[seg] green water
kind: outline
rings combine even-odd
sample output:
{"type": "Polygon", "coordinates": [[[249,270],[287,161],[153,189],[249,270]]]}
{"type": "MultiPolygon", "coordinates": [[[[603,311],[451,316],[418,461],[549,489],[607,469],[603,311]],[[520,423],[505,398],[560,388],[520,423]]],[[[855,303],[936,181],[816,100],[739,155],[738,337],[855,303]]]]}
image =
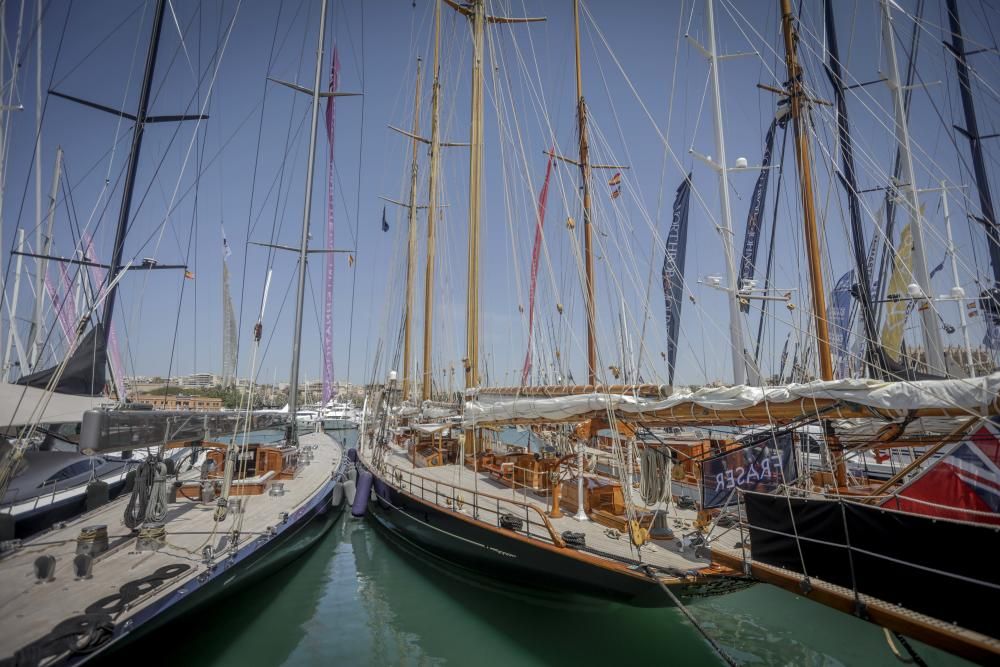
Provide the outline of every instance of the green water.
{"type": "MultiPolygon", "coordinates": [[[[369,520],[353,520],[346,514],[314,549],[266,581],[188,617],[142,642],[145,655],[155,645],[156,664],[232,666],[363,665],[651,665],[722,664],[677,609],[638,609],[586,599],[539,599],[512,594],[504,588],[453,574],[447,568],[430,565],[389,541],[369,520]]],[[[735,594],[697,601],[688,608],[736,660],[747,665],[901,665],[890,652],[879,628],[772,587],[759,585],[735,594]]],[[[965,664],[939,651],[913,643],[929,665],[965,664]]]]}

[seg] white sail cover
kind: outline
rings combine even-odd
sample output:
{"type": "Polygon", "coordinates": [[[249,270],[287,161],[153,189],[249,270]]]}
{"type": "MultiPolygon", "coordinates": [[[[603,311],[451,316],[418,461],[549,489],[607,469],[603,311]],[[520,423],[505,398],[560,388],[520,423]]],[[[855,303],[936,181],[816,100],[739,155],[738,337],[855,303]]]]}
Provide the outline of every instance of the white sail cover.
{"type": "Polygon", "coordinates": [[[898,410],[901,416],[908,410],[924,408],[959,408],[981,413],[995,400],[1000,392],[1000,371],[987,376],[977,378],[899,382],[886,382],[868,379],[850,379],[812,382],[773,387],[711,387],[675,393],[666,398],[645,398],[620,394],[595,393],[548,398],[532,397],[509,398],[484,395],[466,403],[463,424],[471,428],[478,424],[507,422],[519,420],[561,421],[612,409],[621,417],[637,417],[686,404],[712,410],[739,410],[765,403],[787,403],[801,400],[820,399],[840,401],[885,410],[898,410]]]}
{"type": "Polygon", "coordinates": [[[0,428],[23,426],[33,421],[45,424],[81,422],[84,411],[115,404],[104,396],[82,396],[57,393],[52,396],[44,410],[36,413],[36,407],[40,405],[46,394],[44,390],[28,386],[5,383],[0,383],[0,428]]]}

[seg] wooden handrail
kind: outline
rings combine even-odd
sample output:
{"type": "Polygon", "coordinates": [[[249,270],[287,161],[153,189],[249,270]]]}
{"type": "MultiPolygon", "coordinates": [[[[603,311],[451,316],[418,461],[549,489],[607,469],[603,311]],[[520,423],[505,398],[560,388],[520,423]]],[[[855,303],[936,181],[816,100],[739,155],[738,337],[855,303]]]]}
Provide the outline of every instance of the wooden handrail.
{"type": "Polygon", "coordinates": [[[549,519],[541,509],[526,501],[520,501],[470,489],[447,482],[429,478],[409,470],[405,470],[390,463],[384,463],[388,468],[407,474],[411,477],[415,477],[439,485],[443,485],[452,489],[472,494],[474,497],[479,496],[517,505],[533,511],[540,517],[554,544],[561,548],[566,547],[565,542],[552,525],[549,519]]]}

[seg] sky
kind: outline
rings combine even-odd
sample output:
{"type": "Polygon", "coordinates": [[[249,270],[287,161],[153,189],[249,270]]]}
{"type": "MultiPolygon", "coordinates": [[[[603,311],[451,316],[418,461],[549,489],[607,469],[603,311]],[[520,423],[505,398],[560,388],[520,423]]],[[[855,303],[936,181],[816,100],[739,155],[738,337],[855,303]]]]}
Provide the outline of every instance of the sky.
{"type": "MultiPolygon", "coordinates": [[[[114,320],[127,375],[172,375],[222,371],[222,229],[233,251],[228,260],[240,336],[239,376],[287,380],[290,362],[297,255],[248,242],[299,245],[303,215],[310,98],[269,81],[267,77],[313,85],[320,1],[170,0],[162,30],[150,114],[208,114],[208,120],[151,124],[145,131],[124,258],[188,265],[192,280],[179,271],[130,272],[122,282],[114,320]],[[255,351],[251,337],[270,270],[261,346],[255,351]]],[[[674,191],[689,171],[693,187],[677,382],[695,384],[732,378],[726,294],[698,282],[724,274],[718,178],[693,152],[717,156],[708,63],[686,35],[707,44],[704,2],[584,2],[581,18],[581,60],[593,163],[622,167],[593,170],[596,283],[600,378],[641,358],[643,380],[666,381],[664,311],[660,274],[674,191]],[[608,178],[622,172],[622,196],[612,200],[608,178]]],[[[404,288],[407,211],[379,197],[408,198],[411,143],[388,125],[411,129],[417,57],[423,58],[419,133],[429,135],[430,67],[434,4],[428,0],[331,0],[321,79],[326,86],[333,48],[340,55],[340,91],[364,94],[336,99],[333,179],[321,112],[312,199],[310,248],[323,248],[330,179],[336,253],[334,285],[334,377],[359,383],[397,368],[404,288]],[[391,230],[381,232],[383,208],[391,230]]],[[[490,25],[487,45],[480,355],[489,384],[518,384],[527,344],[528,277],[547,148],[574,157],[577,143],[572,2],[509,1],[488,3],[493,15],[546,17],[545,23],[490,25]]],[[[43,0],[41,177],[42,211],[47,209],[57,145],[64,150],[64,169],[53,217],[53,255],[70,256],[86,231],[103,262],[110,259],[131,133],[129,122],[45,93],[50,89],[131,113],[136,107],[155,3],[118,0],[43,0]]],[[[950,127],[963,123],[953,62],[941,46],[944,2],[925,2],[909,122],[918,187],[948,186],[961,283],[970,295],[990,273],[982,229],[968,217],[979,213],[966,144],[950,127]]],[[[551,178],[536,296],[535,371],[585,380],[585,323],[581,281],[582,217],[576,167],[556,161],[551,178]]],[[[782,86],[785,76],[777,3],[718,0],[715,5],[718,52],[747,54],[723,61],[719,71],[726,162],[760,163],[764,135],[775,113],[775,95],[756,85],[782,86]]],[[[876,82],[851,91],[849,107],[862,197],[866,239],[876,234],[895,148],[891,90],[883,83],[886,61],[878,2],[836,3],[840,47],[849,83],[876,82]]],[[[469,150],[458,146],[443,149],[434,296],[433,361],[435,381],[460,387],[464,349],[469,150]]],[[[25,2],[16,81],[10,84],[20,2],[7,0],[3,92],[24,109],[7,115],[1,245],[10,251],[20,227],[35,246],[35,2],[25,2]]],[[[797,308],[776,301],[762,340],[764,371],[775,372],[785,340],[804,340],[810,318],[797,184],[790,145],[777,209],[774,283],[797,308]]],[[[811,130],[826,293],[850,266],[846,201],[836,183],[836,124],[830,106],[815,105],[811,130]]],[[[454,143],[468,142],[471,44],[467,20],[445,6],[442,19],[441,138],[454,143]]],[[[301,380],[320,379],[324,254],[312,254],[305,300],[301,380]]],[[[801,50],[807,84],[820,101],[833,98],[821,64],[824,53],[822,3],[808,0],[803,5],[801,50]]],[[[1000,63],[995,50],[971,57],[981,133],[993,134],[1000,89],[1000,63]]],[[[961,2],[969,47],[994,48],[1000,15],[989,3],[961,2]]],[[[933,268],[945,255],[940,193],[922,192],[927,263],[933,268]]],[[[732,234],[739,248],[757,171],[730,173],[732,234]]],[[[418,213],[414,347],[421,345],[426,211],[418,213]]],[[[901,0],[893,14],[900,60],[907,58],[917,1],[901,0]]],[[[24,338],[31,312],[34,260],[25,260],[16,327],[24,338]]],[[[48,359],[65,346],[51,309],[47,308],[48,359]]],[[[417,201],[427,202],[427,153],[420,147],[417,201]]],[[[757,335],[758,303],[741,323],[751,344],[757,335]]],[[[953,283],[950,268],[934,277],[934,293],[947,294],[953,283]]],[[[2,263],[10,299],[16,260],[5,251],[2,263]]],[[[942,322],[958,325],[956,303],[937,305],[942,322]]],[[[774,170],[764,226],[770,227],[778,170],[774,170]]],[[[907,324],[908,344],[920,345],[919,319],[907,324]]],[[[988,171],[995,184],[997,164],[988,145],[988,171]]],[[[975,345],[984,335],[977,319],[970,333],[975,345]]],[[[946,344],[961,344],[961,333],[943,334],[946,344]]],[[[10,322],[5,309],[2,344],[10,322]]]]}

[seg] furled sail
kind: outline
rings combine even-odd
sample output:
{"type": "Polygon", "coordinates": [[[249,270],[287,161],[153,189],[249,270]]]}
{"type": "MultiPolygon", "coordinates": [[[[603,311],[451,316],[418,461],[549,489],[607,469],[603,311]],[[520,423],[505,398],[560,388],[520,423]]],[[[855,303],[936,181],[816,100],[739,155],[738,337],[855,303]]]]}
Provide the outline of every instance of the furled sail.
{"type": "Polygon", "coordinates": [[[677,190],[673,210],[672,223],[665,244],[665,253],[662,271],[662,280],[665,303],[665,321],[668,338],[667,345],[668,384],[673,385],[676,366],[677,346],[681,311],[683,303],[683,282],[691,182],[692,174],[689,173],[677,190]]]}
{"type": "Polygon", "coordinates": [[[902,347],[905,319],[911,303],[907,296],[907,286],[912,280],[912,266],[913,244],[911,228],[909,224],[903,228],[893,261],[893,268],[887,291],[886,315],[882,331],[882,343],[886,354],[893,362],[900,362],[902,355],[902,347]]]}
{"type": "Polygon", "coordinates": [[[548,191],[553,160],[553,152],[550,152],[542,188],[539,194],[538,207],[538,213],[532,254],[529,293],[528,334],[527,349],[522,371],[521,384],[526,384],[529,378],[532,366],[532,348],[533,326],[537,280],[537,276],[542,238],[542,233],[545,215],[548,191]]]}

